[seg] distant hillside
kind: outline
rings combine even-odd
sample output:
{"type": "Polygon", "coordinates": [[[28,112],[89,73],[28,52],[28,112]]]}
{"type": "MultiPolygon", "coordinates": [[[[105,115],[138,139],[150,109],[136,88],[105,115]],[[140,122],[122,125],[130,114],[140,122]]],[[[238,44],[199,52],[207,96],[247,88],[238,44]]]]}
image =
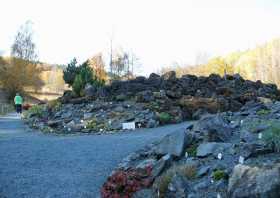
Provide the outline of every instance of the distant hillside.
{"type": "Polygon", "coordinates": [[[38,66],[42,67],[42,71],[40,75],[40,77],[44,83],[44,85],[41,89],[40,92],[60,93],[63,93],[64,90],[67,89],[67,85],[65,83],[63,79],[63,68],[57,65],[53,65],[43,64],[38,66]]]}
{"type": "Polygon", "coordinates": [[[57,98],[62,95],[65,90],[69,88],[68,87],[65,83],[63,79],[63,66],[55,65],[51,65],[43,63],[37,64],[39,65],[37,66],[41,68],[40,78],[43,82],[43,86],[38,90],[35,90],[30,88],[26,88],[27,92],[32,96],[41,100],[52,100],[57,98]]]}
{"type": "Polygon", "coordinates": [[[243,77],[246,79],[253,80],[253,81],[260,80],[266,83],[273,83],[280,87],[280,38],[279,38],[258,46],[256,48],[244,51],[239,51],[231,53],[225,56],[216,57],[209,60],[207,64],[199,65],[195,66],[179,67],[169,67],[162,69],[162,74],[168,70],[175,70],[179,75],[188,74],[192,74],[200,76],[207,76],[212,73],[224,75],[225,69],[227,74],[239,73],[243,77]]]}

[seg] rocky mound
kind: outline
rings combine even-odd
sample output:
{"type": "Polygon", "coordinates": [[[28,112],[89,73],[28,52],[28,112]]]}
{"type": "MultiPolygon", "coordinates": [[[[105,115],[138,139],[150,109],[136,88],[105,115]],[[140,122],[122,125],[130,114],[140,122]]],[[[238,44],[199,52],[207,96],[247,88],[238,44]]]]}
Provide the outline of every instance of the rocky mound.
{"type": "Polygon", "coordinates": [[[151,74],[149,78],[141,77],[127,81],[114,81],[111,85],[96,89],[89,85],[85,90],[86,97],[78,99],[73,99],[67,94],[60,100],[64,103],[71,102],[76,103],[88,101],[90,97],[92,100],[100,99],[107,101],[122,101],[133,100],[139,103],[150,103],[149,108],[158,112],[166,112],[173,116],[181,117],[184,120],[196,118],[203,112],[214,113],[228,111],[238,111],[247,101],[256,101],[258,97],[263,97],[273,99],[280,99],[280,93],[277,89],[276,85],[270,84],[264,84],[260,81],[254,82],[247,80],[245,80],[237,74],[233,76],[228,76],[224,79],[218,75],[213,74],[208,77],[198,77],[191,75],[186,75],[176,79],[176,73],[172,71],[160,76],[156,74],[151,74]]]}
{"type": "Polygon", "coordinates": [[[84,89],[85,97],[75,98],[71,91],[65,92],[64,96],[59,99],[55,105],[51,104],[44,108],[38,117],[32,112],[29,121],[31,125],[47,131],[74,132],[93,132],[116,131],[122,129],[122,123],[127,122],[135,122],[137,127],[155,127],[163,124],[176,123],[192,119],[199,119],[203,114],[230,111],[238,111],[245,104],[250,101],[255,102],[261,100],[260,97],[268,98],[272,100],[276,100],[280,99],[280,93],[275,85],[269,84],[264,84],[259,81],[255,82],[245,80],[238,75],[228,76],[225,79],[213,74],[208,77],[198,77],[191,75],[187,75],[177,79],[175,72],[169,72],[161,76],[152,73],[149,78],[141,77],[127,81],[117,81],[108,86],[103,87],[98,89],[89,85],[84,89]]]}
{"type": "Polygon", "coordinates": [[[133,153],[124,160],[108,179],[101,189],[102,198],[117,197],[151,198],[155,197],[172,198],[200,198],[205,197],[209,198],[224,197],[236,198],[259,197],[263,197],[276,198],[280,197],[280,123],[280,102],[257,103],[249,102],[238,113],[227,112],[214,115],[209,115],[204,117],[184,130],[175,132],[165,137],[160,141],[148,146],[140,151],[133,153]]]}
{"type": "Polygon", "coordinates": [[[122,128],[122,123],[131,122],[135,122],[137,128],[144,127],[151,128],[159,125],[158,116],[152,111],[148,109],[145,105],[136,103],[132,101],[117,102],[115,101],[111,102],[99,101],[93,101],[89,103],[74,104],[70,103],[66,104],[62,104],[58,102],[54,105],[43,105],[30,108],[26,121],[31,127],[40,129],[40,130],[45,132],[68,133],[108,133],[121,130],[122,128]],[[39,110],[34,110],[34,108],[39,108],[39,110]]]}

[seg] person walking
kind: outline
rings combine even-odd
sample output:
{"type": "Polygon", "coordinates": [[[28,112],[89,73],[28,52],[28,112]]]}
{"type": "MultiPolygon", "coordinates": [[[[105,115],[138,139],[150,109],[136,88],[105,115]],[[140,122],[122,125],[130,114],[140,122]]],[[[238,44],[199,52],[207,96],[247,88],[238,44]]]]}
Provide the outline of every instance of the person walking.
{"type": "Polygon", "coordinates": [[[22,113],[22,108],[23,98],[18,94],[20,93],[17,93],[14,99],[15,106],[16,108],[16,112],[20,114],[22,113]]]}

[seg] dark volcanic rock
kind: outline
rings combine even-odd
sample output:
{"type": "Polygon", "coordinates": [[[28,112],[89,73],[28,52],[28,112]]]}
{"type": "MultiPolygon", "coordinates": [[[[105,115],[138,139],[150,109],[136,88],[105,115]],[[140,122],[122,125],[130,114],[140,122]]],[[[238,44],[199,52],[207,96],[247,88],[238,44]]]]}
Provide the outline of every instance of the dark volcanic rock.
{"type": "Polygon", "coordinates": [[[271,146],[278,144],[279,134],[277,129],[279,123],[280,117],[271,112],[280,110],[279,102],[265,103],[266,109],[260,112],[253,109],[259,105],[250,105],[253,110],[246,108],[249,114],[245,116],[238,112],[228,112],[207,116],[202,118],[197,122],[193,122],[192,126],[187,127],[187,132],[181,131],[166,136],[160,141],[150,145],[123,163],[125,164],[125,170],[141,165],[142,168],[147,166],[152,168],[152,175],[153,183],[150,189],[154,197],[192,197],[198,198],[203,197],[256,198],[260,197],[276,198],[280,197],[280,155],[277,149],[271,146]],[[187,140],[193,140],[184,145],[186,134],[191,136],[187,140]],[[267,136],[270,132],[275,133],[272,138],[267,136]],[[264,124],[266,127],[259,130],[264,124]],[[269,129],[273,126],[273,130],[269,129]]]}
{"type": "Polygon", "coordinates": [[[93,85],[87,84],[84,90],[85,96],[91,97],[97,94],[96,93],[97,90],[93,85]]]}
{"type": "Polygon", "coordinates": [[[153,149],[154,152],[158,155],[164,155],[169,154],[178,157],[182,156],[185,149],[192,141],[192,135],[184,130],[178,130],[169,135],[168,135],[161,140],[153,149]]]}
{"type": "Polygon", "coordinates": [[[212,115],[204,117],[202,119],[198,121],[198,123],[194,129],[195,131],[199,131],[203,133],[205,142],[226,142],[231,138],[232,134],[232,130],[233,130],[229,123],[225,118],[220,115],[212,115]]]}
{"type": "MultiPolygon", "coordinates": [[[[43,125],[60,129],[73,120],[77,123],[81,122],[85,119],[83,131],[89,132],[116,131],[121,130],[123,122],[136,122],[136,128],[141,127],[150,128],[165,124],[178,123],[187,120],[204,118],[200,123],[200,135],[205,141],[226,142],[231,136],[231,130],[226,120],[219,117],[209,119],[205,117],[205,114],[212,114],[229,111],[235,112],[241,109],[240,116],[253,115],[260,111],[265,111],[268,107],[268,105],[273,103],[275,99],[280,99],[280,95],[276,86],[262,83],[245,80],[237,75],[231,76],[227,76],[227,80],[217,75],[213,74],[208,77],[198,77],[191,75],[185,75],[178,79],[175,72],[171,71],[161,76],[153,73],[147,78],[140,76],[128,81],[114,81],[109,85],[102,87],[96,87],[92,85],[87,85],[83,91],[85,97],[78,97],[71,91],[66,91],[63,96],[57,101],[62,104],[57,108],[47,108],[48,112],[44,110],[44,118],[37,119],[38,125],[43,125]],[[62,120],[62,123],[48,125],[46,120],[62,120]],[[123,109],[123,111],[117,111],[117,109],[123,109]]],[[[274,118],[280,118],[280,108],[275,108],[270,112],[274,114],[274,118]]],[[[244,141],[249,141],[253,136],[244,136],[244,141]]]]}
{"type": "Polygon", "coordinates": [[[208,143],[204,143],[200,144],[198,148],[197,149],[197,157],[206,157],[213,154],[213,155],[217,156],[218,153],[221,153],[225,151],[230,149],[232,146],[232,144],[230,143],[223,143],[212,142],[208,143]]]}
{"type": "Polygon", "coordinates": [[[186,179],[180,175],[176,174],[175,174],[172,179],[169,185],[168,186],[168,191],[165,197],[168,198],[188,198],[188,194],[190,190],[190,188],[186,179]]]}

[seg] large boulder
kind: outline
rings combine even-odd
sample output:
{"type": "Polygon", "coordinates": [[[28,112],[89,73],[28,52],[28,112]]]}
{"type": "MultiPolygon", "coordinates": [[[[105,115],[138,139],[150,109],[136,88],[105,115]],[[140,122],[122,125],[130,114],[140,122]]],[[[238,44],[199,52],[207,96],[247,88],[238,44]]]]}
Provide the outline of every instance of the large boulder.
{"type": "Polygon", "coordinates": [[[169,90],[166,91],[166,95],[171,98],[173,99],[177,99],[182,97],[182,92],[180,88],[177,89],[169,90]]]}
{"type": "Polygon", "coordinates": [[[218,114],[219,115],[212,115],[206,116],[199,120],[197,124],[195,125],[194,130],[194,131],[198,131],[202,133],[204,138],[204,141],[207,142],[228,142],[232,135],[232,130],[233,130],[230,124],[223,116],[218,114]]]}
{"type": "Polygon", "coordinates": [[[230,143],[221,143],[211,142],[209,143],[203,143],[198,146],[197,151],[197,157],[207,157],[209,155],[213,155],[217,156],[218,153],[221,153],[225,151],[225,150],[229,151],[229,150],[232,146],[232,144],[230,143]]]}
{"type": "Polygon", "coordinates": [[[167,154],[172,155],[176,157],[178,157],[182,156],[187,146],[191,144],[192,140],[192,136],[189,132],[188,134],[185,129],[180,129],[164,137],[153,149],[154,153],[158,155],[165,155],[167,154]]]}
{"type": "Polygon", "coordinates": [[[62,120],[49,120],[47,123],[48,126],[51,127],[55,128],[60,126],[62,124],[62,120]]]}
{"type": "Polygon", "coordinates": [[[93,85],[89,84],[88,83],[85,87],[84,91],[85,95],[85,96],[90,97],[96,96],[95,95],[97,91],[97,90],[93,85]]]}
{"type": "Polygon", "coordinates": [[[280,165],[277,164],[273,167],[251,167],[243,165],[236,165],[234,168],[233,173],[229,180],[228,191],[229,197],[234,198],[280,198],[280,165]]]}
{"type": "Polygon", "coordinates": [[[273,152],[273,149],[270,149],[272,148],[262,143],[256,143],[256,140],[253,141],[249,143],[245,143],[241,144],[239,150],[240,148],[240,154],[246,159],[254,157],[259,157],[257,156],[268,154],[273,152]]]}
{"type": "Polygon", "coordinates": [[[149,90],[145,91],[143,91],[136,94],[137,103],[138,102],[150,102],[154,100],[154,98],[153,93],[149,90]]]}

